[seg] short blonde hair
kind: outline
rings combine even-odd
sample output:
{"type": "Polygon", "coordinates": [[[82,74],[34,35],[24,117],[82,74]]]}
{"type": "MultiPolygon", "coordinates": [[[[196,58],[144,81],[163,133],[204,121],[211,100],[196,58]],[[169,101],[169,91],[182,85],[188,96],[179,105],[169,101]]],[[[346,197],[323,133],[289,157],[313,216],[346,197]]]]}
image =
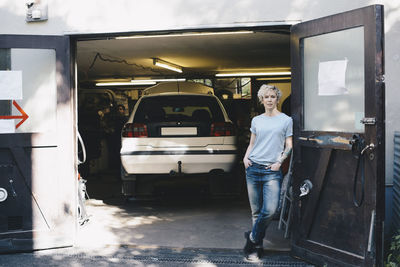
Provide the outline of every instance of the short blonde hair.
{"type": "Polygon", "coordinates": [[[275,86],[272,85],[262,84],[257,94],[258,97],[260,102],[262,103],[263,98],[267,91],[270,90],[274,91],[276,94],[278,102],[281,99],[282,95],[281,91],[275,86]]]}

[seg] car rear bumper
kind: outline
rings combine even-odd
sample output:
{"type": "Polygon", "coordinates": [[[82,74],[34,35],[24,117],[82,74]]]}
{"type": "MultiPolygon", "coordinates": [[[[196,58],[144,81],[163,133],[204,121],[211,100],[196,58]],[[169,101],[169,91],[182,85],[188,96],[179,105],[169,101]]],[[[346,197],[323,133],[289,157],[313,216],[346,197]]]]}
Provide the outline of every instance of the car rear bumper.
{"type": "Polygon", "coordinates": [[[237,152],[234,148],[233,150],[171,150],[141,151],[125,152],[121,154],[121,163],[127,174],[168,174],[172,172],[189,174],[202,173],[207,173],[216,170],[227,172],[231,171],[235,163],[237,156],[237,152]]]}

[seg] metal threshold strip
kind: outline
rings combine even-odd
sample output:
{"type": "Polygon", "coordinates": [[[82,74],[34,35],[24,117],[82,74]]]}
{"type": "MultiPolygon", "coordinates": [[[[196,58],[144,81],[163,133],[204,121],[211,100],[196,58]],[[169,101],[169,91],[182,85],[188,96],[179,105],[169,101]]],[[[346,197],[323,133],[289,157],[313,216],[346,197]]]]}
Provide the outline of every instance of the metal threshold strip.
{"type": "MultiPolygon", "coordinates": [[[[81,254],[72,256],[72,255],[66,256],[75,259],[85,260],[86,259],[92,262],[119,262],[120,264],[127,263],[138,263],[151,264],[151,266],[226,266],[252,266],[256,265],[260,266],[283,267],[304,267],[315,266],[304,262],[297,261],[293,259],[289,260],[280,259],[280,260],[269,259],[266,257],[256,262],[247,261],[242,257],[229,258],[211,257],[202,259],[201,257],[197,258],[177,256],[171,256],[167,257],[163,256],[140,256],[142,255],[127,257],[120,257],[90,256],[81,254]]],[[[66,258],[64,255],[63,259],[65,262],[66,258]]]]}
{"type": "Polygon", "coordinates": [[[241,250],[233,249],[189,248],[180,248],[182,249],[160,247],[151,249],[141,249],[135,246],[121,246],[118,252],[109,256],[90,255],[90,253],[78,252],[77,254],[69,253],[62,255],[54,253],[68,262],[68,258],[78,260],[82,262],[90,261],[91,263],[98,262],[117,262],[122,265],[127,264],[131,265],[136,264],[143,263],[147,266],[148,263],[152,266],[252,266],[256,265],[261,266],[286,267],[302,267],[315,266],[294,258],[290,256],[288,252],[280,252],[266,251],[262,259],[256,262],[247,261],[244,257],[241,250]],[[132,250],[136,251],[137,255],[132,255],[132,250]]]}

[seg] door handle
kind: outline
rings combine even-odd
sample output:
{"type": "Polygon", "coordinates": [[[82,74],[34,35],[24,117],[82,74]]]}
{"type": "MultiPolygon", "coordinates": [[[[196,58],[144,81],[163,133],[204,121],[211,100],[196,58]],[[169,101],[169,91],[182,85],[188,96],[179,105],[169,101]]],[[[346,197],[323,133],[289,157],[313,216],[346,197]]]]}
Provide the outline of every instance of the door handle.
{"type": "Polygon", "coordinates": [[[365,150],[369,150],[371,151],[375,149],[375,144],[372,143],[366,146],[362,149],[361,154],[362,155],[367,151],[365,150]]]}
{"type": "Polygon", "coordinates": [[[312,182],[310,180],[306,179],[307,180],[304,180],[300,187],[300,197],[301,197],[305,196],[309,194],[313,186],[312,182]]]}
{"type": "Polygon", "coordinates": [[[370,143],[369,145],[364,144],[366,143],[364,139],[359,135],[357,134],[358,135],[354,135],[352,140],[351,140],[348,142],[352,145],[352,149],[353,153],[356,157],[360,155],[362,155],[368,150],[372,151],[373,150],[377,147],[376,146],[374,143],[370,143]]]}

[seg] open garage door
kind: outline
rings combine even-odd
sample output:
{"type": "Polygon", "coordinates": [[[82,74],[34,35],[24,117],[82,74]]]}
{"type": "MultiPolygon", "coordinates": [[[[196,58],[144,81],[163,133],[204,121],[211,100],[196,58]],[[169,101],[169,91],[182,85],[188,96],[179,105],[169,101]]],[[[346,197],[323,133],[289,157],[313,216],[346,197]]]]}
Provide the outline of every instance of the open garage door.
{"type": "Polygon", "coordinates": [[[298,24],[292,27],[291,49],[292,63],[292,106],[294,117],[294,170],[293,182],[295,198],[294,227],[292,242],[292,254],[322,266],[380,266],[382,262],[382,241],[384,213],[385,157],[384,108],[385,102],[384,98],[383,7],[376,5],[298,24]]]}
{"type": "Polygon", "coordinates": [[[70,85],[70,70],[69,37],[56,36],[0,35],[0,112],[0,252],[4,252],[39,249],[72,245],[76,224],[74,219],[76,215],[76,176],[74,147],[75,148],[73,92],[70,85]]]}

